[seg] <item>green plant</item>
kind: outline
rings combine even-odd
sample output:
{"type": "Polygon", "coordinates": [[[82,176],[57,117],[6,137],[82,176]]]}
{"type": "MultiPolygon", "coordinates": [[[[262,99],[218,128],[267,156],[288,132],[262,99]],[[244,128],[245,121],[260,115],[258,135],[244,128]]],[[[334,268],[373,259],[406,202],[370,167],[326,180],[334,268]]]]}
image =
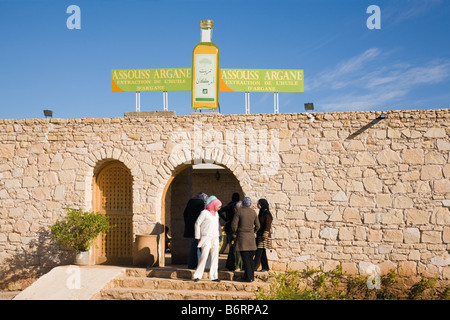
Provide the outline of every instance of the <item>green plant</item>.
{"type": "Polygon", "coordinates": [[[53,239],[59,244],[69,249],[77,251],[87,251],[90,249],[92,241],[102,232],[106,232],[110,230],[111,227],[107,217],[99,213],[90,212],[86,212],[79,209],[75,209],[67,208],[67,216],[61,220],[57,220],[55,224],[50,227],[53,239]]]}
{"type": "Polygon", "coordinates": [[[422,278],[421,280],[412,286],[409,292],[408,298],[411,299],[433,299],[435,296],[435,288],[436,279],[428,278],[422,278]],[[425,296],[425,292],[427,292],[428,290],[429,296],[427,297],[425,296]]]}
{"type": "Polygon", "coordinates": [[[400,280],[400,276],[398,274],[394,269],[390,269],[385,275],[381,276],[380,282],[380,288],[376,292],[376,299],[387,300],[395,300],[400,298],[402,288],[398,286],[400,280]]]}
{"type": "Polygon", "coordinates": [[[336,268],[328,272],[324,272],[319,268],[308,268],[302,272],[291,270],[285,273],[270,273],[272,280],[267,293],[262,289],[256,293],[257,299],[264,300],[331,300],[344,298],[345,292],[339,289],[340,283],[344,276],[341,265],[336,268]]]}
{"type": "Polygon", "coordinates": [[[264,300],[293,300],[302,299],[302,293],[299,286],[300,280],[300,275],[298,271],[289,271],[285,273],[269,273],[273,280],[270,285],[267,293],[262,289],[258,292],[256,292],[257,299],[264,300]]]}
{"type": "Polygon", "coordinates": [[[439,296],[439,299],[444,300],[450,300],[450,287],[446,287],[441,293],[439,296]]]}
{"type": "Polygon", "coordinates": [[[435,299],[446,300],[450,299],[450,287],[444,281],[436,285],[437,279],[431,278],[423,278],[419,281],[411,285],[410,278],[400,275],[393,269],[380,277],[377,281],[379,281],[379,287],[369,288],[368,282],[371,278],[358,275],[350,275],[344,272],[339,264],[334,270],[325,272],[319,268],[308,268],[301,272],[291,270],[285,273],[269,273],[271,283],[267,292],[261,289],[256,294],[256,298],[260,300],[324,300],[347,299],[377,299],[386,300],[409,299],[435,299]]]}
{"type": "Polygon", "coordinates": [[[348,298],[353,299],[370,299],[370,296],[372,292],[373,291],[368,288],[367,282],[369,279],[369,277],[365,277],[356,275],[349,275],[347,279],[346,280],[346,294],[348,298]]]}

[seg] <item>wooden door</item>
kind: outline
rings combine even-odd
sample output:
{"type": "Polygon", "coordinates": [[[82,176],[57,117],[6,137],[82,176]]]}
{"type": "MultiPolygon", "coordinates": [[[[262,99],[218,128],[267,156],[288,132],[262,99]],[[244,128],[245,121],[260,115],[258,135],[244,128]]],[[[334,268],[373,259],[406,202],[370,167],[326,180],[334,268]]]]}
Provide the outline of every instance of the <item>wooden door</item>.
{"type": "Polygon", "coordinates": [[[93,197],[94,203],[94,211],[99,212],[108,216],[110,223],[113,227],[109,232],[99,236],[94,247],[94,258],[96,264],[132,264],[132,259],[133,239],[132,220],[133,216],[132,211],[133,204],[132,193],[132,177],[130,171],[120,161],[113,161],[106,165],[99,172],[94,179],[94,193],[93,197]]]}

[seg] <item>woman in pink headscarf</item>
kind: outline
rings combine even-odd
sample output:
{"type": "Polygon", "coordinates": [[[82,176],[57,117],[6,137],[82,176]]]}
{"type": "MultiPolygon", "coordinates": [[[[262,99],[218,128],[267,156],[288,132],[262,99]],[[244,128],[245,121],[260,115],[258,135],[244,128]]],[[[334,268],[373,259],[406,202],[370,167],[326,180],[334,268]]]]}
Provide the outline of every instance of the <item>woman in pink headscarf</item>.
{"type": "Polygon", "coordinates": [[[202,278],[206,263],[209,255],[211,255],[210,279],[219,283],[218,274],[219,244],[219,239],[221,235],[220,229],[219,216],[217,211],[221,208],[222,204],[220,200],[214,199],[206,205],[205,209],[200,214],[195,224],[195,238],[198,239],[198,247],[201,248],[201,256],[196,270],[194,274],[194,281],[198,281],[202,278]]]}

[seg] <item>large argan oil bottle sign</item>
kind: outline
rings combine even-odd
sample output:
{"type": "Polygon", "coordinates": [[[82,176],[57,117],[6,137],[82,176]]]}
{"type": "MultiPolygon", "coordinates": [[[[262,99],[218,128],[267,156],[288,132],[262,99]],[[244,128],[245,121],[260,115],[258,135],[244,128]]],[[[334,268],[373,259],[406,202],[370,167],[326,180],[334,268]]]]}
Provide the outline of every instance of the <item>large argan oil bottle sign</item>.
{"type": "Polygon", "coordinates": [[[214,110],[218,108],[219,102],[219,87],[221,92],[272,92],[276,93],[283,92],[303,92],[304,88],[303,70],[295,69],[220,69],[219,62],[219,48],[212,41],[212,31],[214,24],[212,20],[200,20],[201,40],[194,48],[192,55],[192,68],[129,69],[112,70],[111,75],[112,92],[175,91],[191,91],[191,107],[196,110],[214,110]]]}
{"type": "Polygon", "coordinates": [[[191,94],[191,105],[193,109],[214,110],[218,107],[219,101],[219,50],[216,44],[212,43],[212,31],[214,24],[212,20],[206,20],[208,19],[200,21],[201,41],[194,48],[192,58],[193,56],[192,69],[192,77],[191,81],[192,85],[191,94]]]}
{"type": "Polygon", "coordinates": [[[216,102],[216,67],[216,54],[196,54],[195,61],[195,84],[194,89],[195,91],[194,96],[196,102],[216,102]]]}

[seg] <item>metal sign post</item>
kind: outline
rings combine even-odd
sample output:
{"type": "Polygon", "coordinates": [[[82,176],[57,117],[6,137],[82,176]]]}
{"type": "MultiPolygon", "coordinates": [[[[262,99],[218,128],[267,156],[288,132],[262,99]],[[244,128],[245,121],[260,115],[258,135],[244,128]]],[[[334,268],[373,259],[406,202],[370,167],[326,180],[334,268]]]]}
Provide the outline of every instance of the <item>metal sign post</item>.
{"type": "Polygon", "coordinates": [[[163,109],[164,111],[168,111],[168,93],[167,91],[163,91],[163,109]]]}
{"type": "Polygon", "coordinates": [[[136,112],[140,112],[140,93],[138,90],[136,93],[136,112]]]}
{"type": "Polygon", "coordinates": [[[245,92],[245,114],[250,114],[250,92],[245,92]]]}
{"type": "Polygon", "coordinates": [[[278,92],[274,92],[274,113],[277,114],[279,113],[279,103],[278,92]]]}

